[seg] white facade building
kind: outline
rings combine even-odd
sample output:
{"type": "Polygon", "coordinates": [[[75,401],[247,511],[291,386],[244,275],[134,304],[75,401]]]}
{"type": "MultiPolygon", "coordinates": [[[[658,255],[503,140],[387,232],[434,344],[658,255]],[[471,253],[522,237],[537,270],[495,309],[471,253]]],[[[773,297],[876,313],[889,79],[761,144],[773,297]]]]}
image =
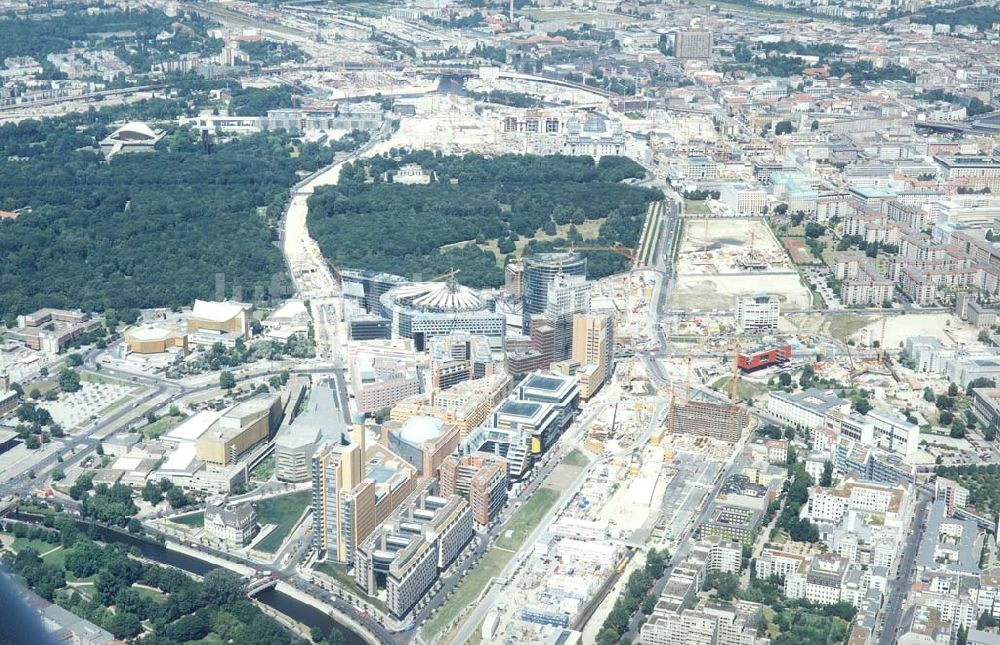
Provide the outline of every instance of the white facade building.
{"type": "Polygon", "coordinates": [[[812,430],[825,424],[827,414],[836,411],[841,411],[846,413],[850,405],[849,401],[839,398],[831,392],[823,392],[813,387],[796,393],[788,393],[780,391],[770,391],[767,403],[767,411],[788,426],[812,430]]]}
{"type": "Polygon", "coordinates": [[[761,187],[737,183],[739,184],[725,184],[720,191],[720,201],[732,214],[740,216],[752,216],[759,215],[765,212],[767,204],[767,192],[761,187]]]}
{"type": "Polygon", "coordinates": [[[760,293],[752,295],[740,295],[735,297],[734,314],[736,326],[739,331],[746,333],[751,333],[772,331],[777,329],[780,313],[780,302],[777,296],[764,293],[760,293]]]}

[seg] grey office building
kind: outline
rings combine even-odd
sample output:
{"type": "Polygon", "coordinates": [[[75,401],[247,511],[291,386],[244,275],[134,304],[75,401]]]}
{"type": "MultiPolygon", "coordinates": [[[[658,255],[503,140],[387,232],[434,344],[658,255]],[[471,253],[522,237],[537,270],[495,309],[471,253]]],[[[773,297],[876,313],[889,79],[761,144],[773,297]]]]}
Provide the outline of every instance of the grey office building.
{"type": "Polygon", "coordinates": [[[529,256],[524,259],[523,284],[523,333],[530,333],[530,321],[532,316],[544,314],[548,301],[548,289],[554,277],[561,273],[567,276],[586,276],[586,258],[580,254],[573,252],[548,253],[529,256]]]}

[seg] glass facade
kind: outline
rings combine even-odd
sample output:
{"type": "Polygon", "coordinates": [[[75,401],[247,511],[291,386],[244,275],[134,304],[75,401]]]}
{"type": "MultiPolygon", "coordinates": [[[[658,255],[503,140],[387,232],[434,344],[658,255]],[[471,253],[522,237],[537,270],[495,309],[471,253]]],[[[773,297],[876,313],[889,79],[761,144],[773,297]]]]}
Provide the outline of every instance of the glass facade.
{"type": "Polygon", "coordinates": [[[548,297],[548,289],[554,277],[560,273],[569,276],[586,276],[586,258],[577,253],[567,252],[565,253],[554,253],[538,254],[525,258],[523,277],[524,284],[523,299],[523,322],[522,329],[525,334],[529,333],[531,317],[545,313],[548,297]]]}

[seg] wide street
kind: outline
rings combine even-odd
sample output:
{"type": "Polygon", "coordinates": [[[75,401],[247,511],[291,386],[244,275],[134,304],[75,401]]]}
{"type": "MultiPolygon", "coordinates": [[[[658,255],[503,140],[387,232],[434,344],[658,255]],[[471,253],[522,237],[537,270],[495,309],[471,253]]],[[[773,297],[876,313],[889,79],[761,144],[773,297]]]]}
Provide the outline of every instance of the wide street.
{"type": "MultiPolygon", "coordinates": [[[[447,600],[448,593],[459,583],[470,567],[479,560],[493,542],[506,528],[506,524],[523,504],[546,480],[590,424],[605,410],[606,403],[592,407],[585,417],[578,419],[552,451],[546,455],[527,486],[516,496],[512,497],[498,519],[484,535],[480,535],[471,557],[465,559],[455,572],[447,577],[441,589],[427,605],[415,615],[414,622],[418,626],[437,608],[447,600]]],[[[523,554],[532,548],[538,534],[563,504],[579,489],[591,467],[598,462],[593,462],[589,467],[584,469],[536,525],[517,553],[513,555],[504,570],[500,572],[489,592],[476,606],[471,615],[465,619],[455,639],[459,643],[466,642],[484,619],[487,612],[492,608],[497,596],[503,588],[503,582],[509,579],[523,554]]],[[[466,590],[471,594],[478,590],[466,590]]],[[[476,599],[471,595],[469,601],[476,599]]]]}
{"type": "Polygon", "coordinates": [[[897,577],[889,582],[887,598],[882,613],[884,621],[878,640],[880,645],[891,645],[897,641],[897,631],[903,611],[903,604],[914,575],[916,553],[924,531],[926,512],[931,498],[925,490],[918,489],[918,502],[910,524],[908,534],[899,556],[899,568],[897,577]]]}
{"type": "MultiPolygon", "coordinates": [[[[715,481],[711,489],[704,498],[705,502],[700,512],[683,530],[678,538],[677,545],[663,574],[654,586],[652,592],[658,596],[662,591],[673,569],[684,561],[690,551],[694,530],[707,519],[712,507],[711,502],[717,497],[724,482],[744,466],[743,459],[743,449],[751,435],[747,433],[735,444],[731,456],[715,481]]],[[[638,637],[639,622],[644,616],[641,612],[637,612],[630,621],[625,637],[634,640],[638,637]]]]}

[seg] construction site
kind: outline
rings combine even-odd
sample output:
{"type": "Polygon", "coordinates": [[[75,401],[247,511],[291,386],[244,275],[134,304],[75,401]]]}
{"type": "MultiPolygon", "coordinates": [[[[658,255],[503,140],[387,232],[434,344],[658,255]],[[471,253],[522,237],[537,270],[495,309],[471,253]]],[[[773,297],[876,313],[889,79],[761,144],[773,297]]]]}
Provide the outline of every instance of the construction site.
{"type": "Polygon", "coordinates": [[[673,308],[690,311],[719,312],[731,310],[735,296],[752,294],[760,291],[765,284],[767,292],[778,296],[785,309],[799,309],[809,307],[812,295],[804,285],[782,246],[762,219],[748,218],[706,218],[702,219],[685,219],[676,262],[676,281],[671,301],[673,308]]]}

